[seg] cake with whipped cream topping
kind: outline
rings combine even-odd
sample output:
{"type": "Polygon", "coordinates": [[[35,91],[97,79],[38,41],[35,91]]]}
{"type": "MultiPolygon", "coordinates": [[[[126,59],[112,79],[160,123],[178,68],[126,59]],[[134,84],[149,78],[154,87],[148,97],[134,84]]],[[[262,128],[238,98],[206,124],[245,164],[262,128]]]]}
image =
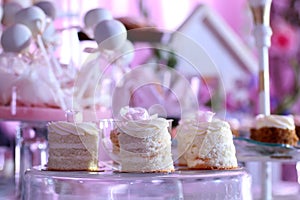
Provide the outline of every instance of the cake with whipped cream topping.
{"type": "Polygon", "coordinates": [[[294,119],[292,115],[263,115],[261,114],[255,117],[254,127],[249,131],[251,132],[250,137],[252,139],[260,142],[273,143],[296,145],[299,139],[298,138],[296,134],[295,127],[294,119]]]}
{"type": "Polygon", "coordinates": [[[174,171],[173,161],[171,151],[171,136],[168,130],[169,124],[168,120],[161,118],[156,115],[149,115],[146,109],[139,107],[132,108],[127,106],[122,108],[121,107],[119,119],[117,121],[117,128],[112,131],[113,137],[114,138],[113,143],[117,146],[116,151],[118,151],[118,155],[122,172],[141,172],[145,173],[154,172],[170,172],[174,171]]]}
{"type": "Polygon", "coordinates": [[[99,136],[99,132],[96,124],[89,122],[69,122],[61,121],[59,122],[55,122],[49,123],[48,128],[49,155],[47,166],[47,170],[71,171],[75,170],[94,171],[98,170],[98,154],[99,136]]]}
{"type": "Polygon", "coordinates": [[[300,136],[300,116],[298,115],[294,115],[293,118],[294,118],[295,128],[296,134],[299,140],[300,136]]]}
{"type": "Polygon", "coordinates": [[[183,118],[179,123],[177,128],[178,152],[180,157],[179,160],[179,165],[187,165],[188,168],[195,169],[233,169],[238,167],[235,147],[233,141],[233,137],[229,123],[225,121],[218,119],[213,119],[214,113],[210,112],[204,112],[200,111],[188,117],[183,118]]]}

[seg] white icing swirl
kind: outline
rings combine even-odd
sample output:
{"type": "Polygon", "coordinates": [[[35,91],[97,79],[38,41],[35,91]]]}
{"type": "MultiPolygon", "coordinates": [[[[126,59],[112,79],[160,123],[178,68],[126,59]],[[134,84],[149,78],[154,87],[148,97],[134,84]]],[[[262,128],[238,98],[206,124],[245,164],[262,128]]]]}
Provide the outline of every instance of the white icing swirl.
{"type": "Polygon", "coordinates": [[[215,113],[208,111],[197,111],[197,112],[190,114],[187,116],[183,117],[183,118],[180,123],[188,123],[189,121],[204,122],[210,122],[212,121],[215,114],[215,113]]]}
{"type": "Polygon", "coordinates": [[[206,122],[210,122],[212,121],[215,114],[215,113],[208,111],[198,111],[196,116],[198,121],[206,122]]]}
{"type": "Polygon", "coordinates": [[[163,118],[158,118],[156,115],[156,118],[152,118],[148,120],[132,120],[116,122],[119,129],[124,133],[131,136],[139,138],[143,138],[150,137],[160,132],[164,129],[167,129],[169,126],[169,121],[163,118]]]}
{"type": "Polygon", "coordinates": [[[150,116],[146,109],[139,107],[129,107],[127,106],[120,109],[120,117],[119,121],[115,121],[118,127],[121,131],[122,132],[128,135],[139,138],[143,138],[150,137],[160,132],[164,129],[168,130],[167,129],[169,126],[169,121],[163,118],[160,118],[156,115],[152,115],[150,116]]]}
{"type": "Polygon", "coordinates": [[[121,108],[120,112],[120,116],[121,120],[148,120],[150,117],[146,109],[139,107],[132,107],[126,106],[122,108],[121,108]]]}
{"type": "Polygon", "coordinates": [[[294,120],[292,115],[263,115],[261,114],[256,117],[255,122],[256,129],[259,129],[265,127],[272,127],[291,130],[295,129],[295,125],[294,120]]]}
{"type": "Polygon", "coordinates": [[[70,122],[61,121],[59,122],[53,122],[48,124],[48,128],[49,132],[55,132],[56,134],[63,135],[71,135],[69,134],[78,135],[84,135],[86,134],[95,135],[99,134],[99,131],[95,123],[87,122],[74,123],[70,122]]]}

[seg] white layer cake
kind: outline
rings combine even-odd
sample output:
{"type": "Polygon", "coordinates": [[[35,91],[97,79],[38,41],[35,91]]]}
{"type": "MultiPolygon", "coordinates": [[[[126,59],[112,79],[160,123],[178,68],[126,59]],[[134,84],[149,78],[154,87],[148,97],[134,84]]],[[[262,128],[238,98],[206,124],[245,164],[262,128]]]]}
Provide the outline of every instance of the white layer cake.
{"type": "MultiPolygon", "coordinates": [[[[169,124],[167,120],[163,118],[159,118],[155,115],[148,117],[148,113],[144,117],[139,119],[130,117],[121,121],[117,123],[118,128],[117,129],[119,133],[118,138],[120,149],[119,155],[121,167],[121,171],[126,172],[170,172],[174,171],[174,167],[173,162],[171,151],[171,136],[168,130],[169,124]]],[[[125,112],[135,112],[131,110],[133,109],[127,107],[125,112]]],[[[140,111],[147,112],[140,108],[140,111]]],[[[122,115],[125,116],[126,114],[122,115]]]]}
{"type": "Polygon", "coordinates": [[[235,147],[233,141],[233,136],[228,122],[218,119],[214,119],[206,121],[202,121],[197,119],[182,120],[177,129],[178,152],[181,157],[179,164],[183,165],[186,164],[188,168],[199,169],[232,169],[238,167],[235,147]]]}
{"type": "Polygon", "coordinates": [[[77,123],[69,122],[62,122],[53,122],[48,125],[49,156],[48,160],[47,169],[50,170],[83,170],[94,171],[98,169],[98,153],[99,137],[99,133],[98,129],[94,123],[84,122],[77,123]]]}

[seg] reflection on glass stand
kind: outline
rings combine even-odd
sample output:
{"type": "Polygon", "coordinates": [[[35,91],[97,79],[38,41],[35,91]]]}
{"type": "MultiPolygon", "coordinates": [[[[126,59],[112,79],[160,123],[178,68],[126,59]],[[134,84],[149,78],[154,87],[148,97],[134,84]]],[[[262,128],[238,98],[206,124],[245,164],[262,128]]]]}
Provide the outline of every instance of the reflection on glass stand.
{"type": "Polygon", "coordinates": [[[19,196],[20,195],[23,179],[24,172],[28,169],[34,166],[43,165],[47,164],[47,158],[48,154],[47,152],[48,148],[47,137],[47,129],[46,122],[22,122],[18,128],[16,136],[15,155],[15,176],[16,190],[19,196]]]}

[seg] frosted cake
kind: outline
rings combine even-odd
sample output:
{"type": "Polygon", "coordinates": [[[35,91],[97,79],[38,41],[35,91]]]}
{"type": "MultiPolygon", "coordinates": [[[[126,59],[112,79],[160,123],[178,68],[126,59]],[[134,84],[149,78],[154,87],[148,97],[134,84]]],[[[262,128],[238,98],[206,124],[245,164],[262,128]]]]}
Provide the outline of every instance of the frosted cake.
{"type": "Polygon", "coordinates": [[[84,122],[77,123],[60,121],[51,123],[48,126],[49,155],[47,166],[47,170],[81,170],[94,171],[98,169],[98,155],[99,133],[98,129],[94,123],[84,122]]]}
{"type": "Polygon", "coordinates": [[[189,168],[194,169],[232,169],[238,167],[235,147],[233,141],[233,136],[228,122],[218,119],[213,119],[214,113],[210,112],[199,112],[194,115],[188,117],[181,120],[177,128],[178,152],[180,156],[179,161],[179,165],[185,165],[189,168]]]}
{"type": "Polygon", "coordinates": [[[136,107],[136,108],[125,107],[120,110],[120,115],[117,124],[117,128],[112,131],[111,139],[116,147],[114,152],[117,153],[120,160],[121,170],[123,172],[172,172],[174,169],[171,151],[171,137],[168,131],[169,122],[165,119],[154,115],[150,116],[147,111],[143,108],[136,107]]]}
{"type": "Polygon", "coordinates": [[[295,127],[294,119],[292,115],[263,115],[261,114],[255,117],[254,127],[250,130],[250,138],[257,141],[269,143],[276,143],[283,144],[296,145],[299,139],[298,138],[296,134],[295,127]]]}

